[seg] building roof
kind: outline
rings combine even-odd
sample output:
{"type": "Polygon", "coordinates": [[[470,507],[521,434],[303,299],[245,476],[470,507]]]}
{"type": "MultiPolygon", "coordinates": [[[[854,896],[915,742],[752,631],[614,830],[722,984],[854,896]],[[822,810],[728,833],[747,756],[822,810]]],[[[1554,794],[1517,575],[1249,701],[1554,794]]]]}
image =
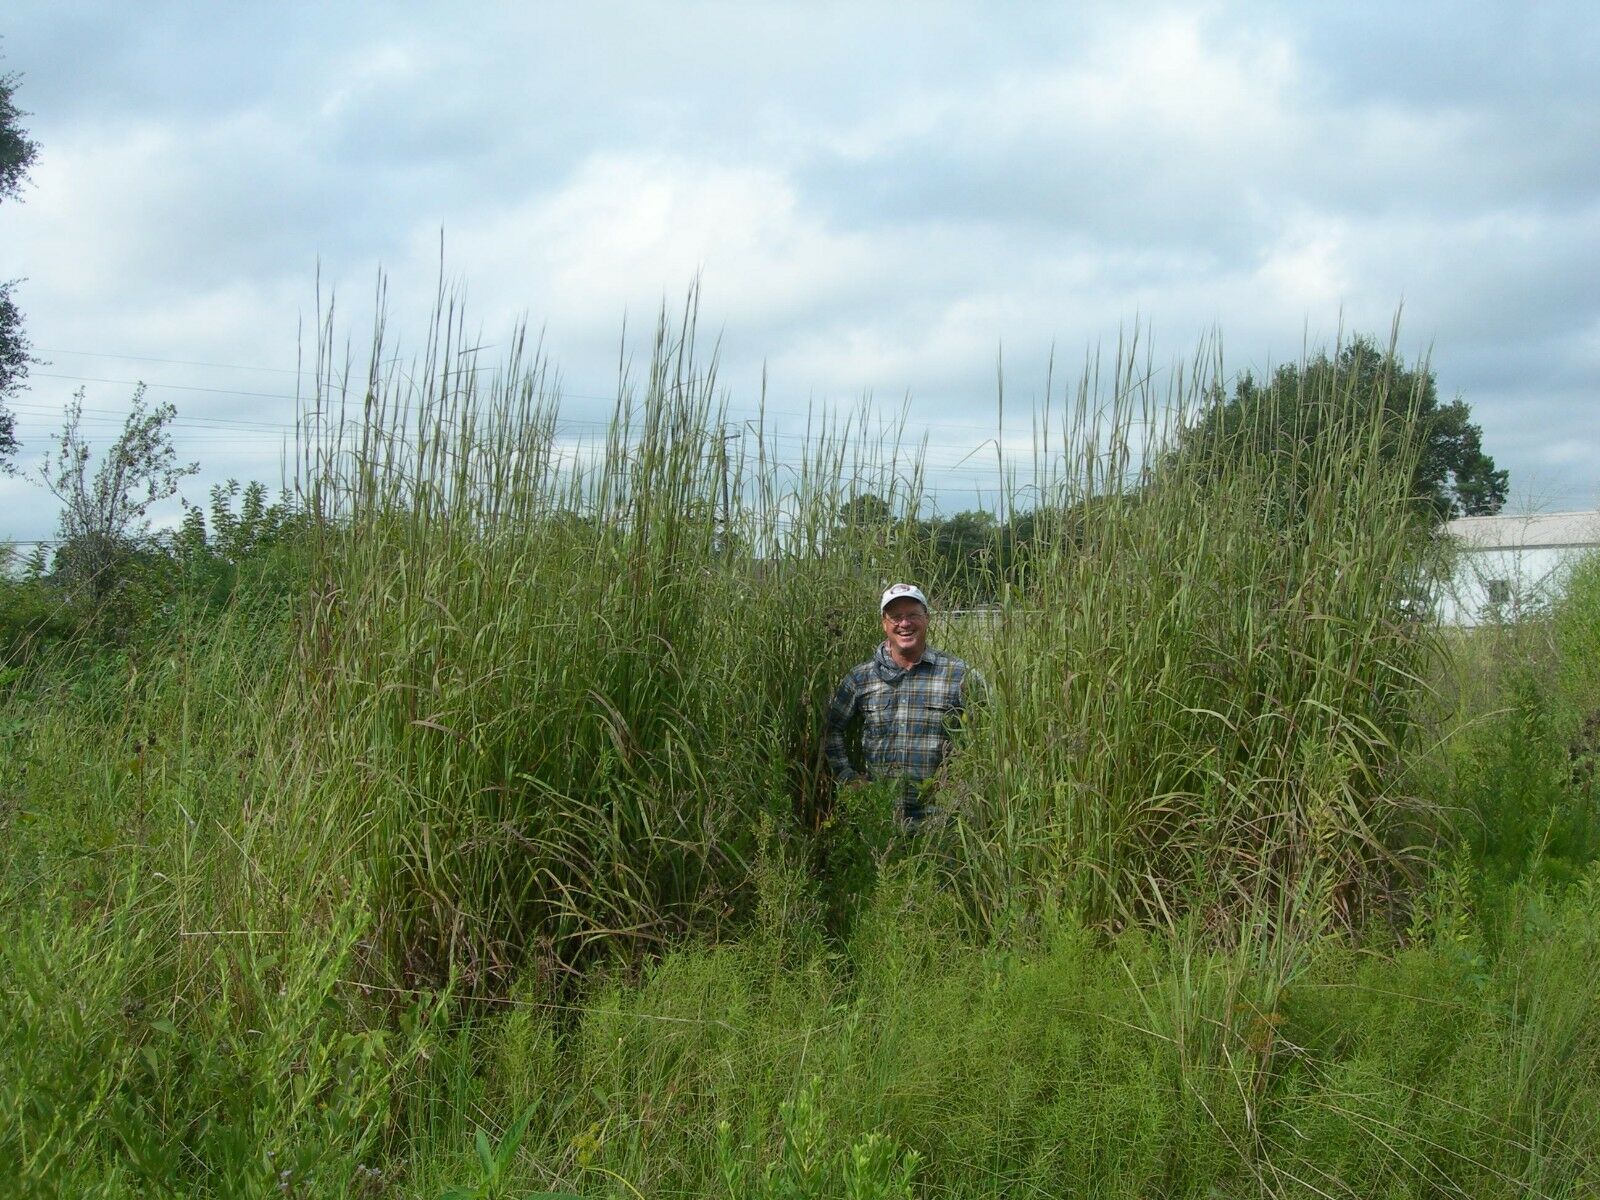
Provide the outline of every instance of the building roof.
{"type": "Polygon", "coordinates": [[[1573,512],[1465,517],[1446,522],[1445,530],[1468,550],[1510,550],[1536,548],[1579,548],[1600,547],[1600,511],[1586,510],[1573,512]]]}

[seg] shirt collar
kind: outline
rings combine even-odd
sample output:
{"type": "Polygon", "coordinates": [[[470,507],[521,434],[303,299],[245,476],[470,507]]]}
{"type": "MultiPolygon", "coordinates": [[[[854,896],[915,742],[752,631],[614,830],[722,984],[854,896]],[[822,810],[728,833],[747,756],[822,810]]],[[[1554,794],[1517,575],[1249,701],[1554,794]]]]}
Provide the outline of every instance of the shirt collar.
{"type": "Polygon", "coordinates": [[[889,652],[887,640],[880,643],[874,655],[874,660],[881,674],[887,679],[891,679],[903,673],[924,665],[935,667],[943,657],[941,653],[930,646],[925,646],[923,654],[919,662],[908,668],[904,668],[894,661],[889,652]]]}

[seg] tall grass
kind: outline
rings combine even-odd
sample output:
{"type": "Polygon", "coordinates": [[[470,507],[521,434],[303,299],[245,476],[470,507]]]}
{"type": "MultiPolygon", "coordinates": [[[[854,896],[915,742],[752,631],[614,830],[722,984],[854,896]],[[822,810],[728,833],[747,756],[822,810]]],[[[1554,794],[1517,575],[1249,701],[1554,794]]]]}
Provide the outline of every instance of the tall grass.
{"type": "Polygon", "coordinates": [[[996,684],[995,712],[961,762],[968,850],[981,865],[986,906],[1005,908],[1017,894],[1055,893],[1112,922],[1163,920],[1198,904],[1220,919],[1241,912],[1352,919],[1389,886],[1410,837],[1430,821],[1405,776],[1426,675],[1439,647],[1417,602],[1430,551],[1426,529],[1405,491],[1415,431],[1384,416],[1384,396],[1359,394],[1335,376],[1322,394],[1274,395],[1220,437],[1200,424],[1199,401],[1215,391],[1222,364],[1205,352],[1161,390],[1149,358],[1133,345],[1119,349],[1108,382],[1090,371],[1037,442],[1036,491],[1057,527],[1034,547],[986,657],[996,684]]]}
{"type": "MultiPolygon", "coordinates": [[[[424,355],[402,372],[379,324],[363,385],[339,394],[342,435],[318,444],[310,505],[325,516],[325,599],[307,639],[315,663],[306,705],[327,733],[320,754],[354,776],[332,821],[357,839],[380,884],[385,925],[413,977],[442,978],[452,964],[495,984],[529,958],[556,972],[583,961],[594,947],[649,952],[743,910],[755,829],[816,826],[828,802],[817,753],[820,712],[835,681],[875,643],[870,599],[888,576],[921,576],[923,552],[909,534],[921,502],[922,458],[890,430],[869,433],[870,414],[815,425],[799,451],[780,452],[759,421],[733,426],[719,396],[715,362],[698,355],[692,303],[677,324],[663,316],[638,379],[623,370],[606,436],[581,444],[561,434],[553,374],[519,333],[499,366],[482,363],[446,298],[424,355]],[[886,496],[897,521],[851,524],[849,499],[866,491],[886,496]]],[[[1227,439],[1203,440],[1186,428],[1222,371],[1207,351],[1160,389],[1148,354],[1134,343],[1040,413],[1033,478],[1011,477],[1009,505],[1037,504],[1040,530],[992,628],[946,631],[994,678],[993,702],[969,736],[949,787],[969,893],[983,921],[1066,902],[1113,922],[1164,920],[1199,905],[1227,924],[1244,912],[1349,919],[1395,874],[1397,833],[1413,807],[1402,772],[1430,634],[1406,603],[1417,588],[1425,539],[1405,490],[1408,433],[1391,429],[1383,398],[1344,392],[1288,398],[1317,415],[1318,435],[1267,444],[1280,414],[1257,412],[1227,439]]]]}
{"type": "MultiPolygon", "coordinates": [[[[869,597],[881,576],[912,570],[895,538],[840,525],[837,514],[852,490],[871,486],[907,512],[916,507],[917,469],[884,437],[863,445],[849,424],[830,425],[780,466],[765,440],[730,438],[712,364],[696,358],[692,309],[677,328],[662,318],[641,380],[622,375],[614,417],[603,439],[580,445],[558,435],[556,396],[546,365],[518,336],[499,370],[479,370],[461,343],[457,316],[447,303],[428,353],[409,372],[370,376],[353,436],[328,448],[311,503],[328,517],[322,570],[328,596],[307,636],[314,682],[305,701],[326,733],[319,754],[355,775],[328,821],[357,835],[356,852],[375,869],[388,929],[411,977],[437,979],[459,967],[471,982],[500,988],[525,960],[551,972],[574,968],[599,944],[626,955],[656,951],[690,929],[714,932],[742,908],[755,836],[764,816],[783,827],[816,823],[826,801],[819,749],[821,710],[836,681],[873,643],[869,597]]],[[[387,359],[380,337],[371,362],[387,359]]]]}
{"type": "MultiPolygon", "coordinates": [[[[738,1195],[1583,1195],[1595,1182],[1594,875],[1580,803],[1560,874],[1509,869],[1493,897],[1476,883],[1489,854],[1470,845],[1452,868],[1407,884],[1410,846],[1438,833],[1431,804],[1462,799],[1490,826],[1502,783],[1529,798],[1578,795],[1560,731],[1514,762],[1508,742],[1451,740],[1424,780],[1411,771],[1441,731],[1419,727],[1434,633],[1410,605],[1429,551],[1405,498],[1407,433],[1333,385],[1315,438],[1267,441],[1277,413],[1217,441],[1197,433],[1198,409],[1223,372],[1213,348],[1166,376],[1138,344],[1107,354],[1040,412],[1034,467],[1010,478],[1007,510],[1038,509],[991,619],[935,618],[934,641],[975,663],[989,684],[939,788],[951,821],[933,836],[877,854],[867,815],[834,806],[819,747],[822,708],[841,675],[879,640],[872,602],[890,577],[940,582],[915,528],[927,502],[920,449],[868,411],[815,419],[801,444],[729,418],[713,359],[696,348],[693,308],[659,323],[636,371],[621,365],[614,419],[588,441],[567,432],[556,374],[522,335],[492,364],[446,297],[427,345],[407,363],[381,324],[358,370],[334,362],[328,325],[304,445],[298,605],[205,604],[114,651],[40,662],[0,684],[0,1175],[42,1195],[428,1195],[487,1173],[495,1187],[738,1195]]],[[[1573,730],[1596,703],[1585,667],[1550,667],[1571,699],[1545,726],[1573,730]]],[[[1585,618],[1558,617],[1559,643],[1583,653],[1585,618]]]]}

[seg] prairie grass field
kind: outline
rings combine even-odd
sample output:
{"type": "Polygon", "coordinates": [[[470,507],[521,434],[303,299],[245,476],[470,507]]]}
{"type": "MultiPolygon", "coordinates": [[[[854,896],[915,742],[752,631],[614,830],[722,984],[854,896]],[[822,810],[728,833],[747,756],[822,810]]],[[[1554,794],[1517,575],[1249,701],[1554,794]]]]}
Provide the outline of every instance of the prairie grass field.
{"type": "Polygon", "coordinates": [[[0,1179],[14,1196],[137,1197],[1582,1197],[1600,1193],[1600,566],[1581,567],[1562,603],[1513,626],[1441,631],[1425,599],[1447,553],[1407,492],[1412,433],[1386,409],[1330,384],[1314,435],[1274,444],[1250,421],[1215,438],[1196,434],[1225,364],[1209,344],[1175,372],[1129,342],[1046,388],[1030,472],[1012,474],[1002,504],[1035,518],[975,568],[994,611],[980,620],[940,616],[956,584],[915,528],[928,503],[925,453],[894,418],[868,408],[814,417],[803,439],[736,421],[689,308],[620,372],[614,420],[585,442],[560,421],[558,374],[521,335],[489,363],[448,301],[413,357],[380,327],[354,370],[325,326],[292,496],[272,508],[224,494],[119,585],[113,622],[35,577],[0,584],[0,1179]],[[842,675],[880,640],[872,602],[892,579],[924,580],[935,605],[932,642],[979,667],[989,687],[937,783],[942,821],[914,837],[894,829],[884,786],[836,800],[821,751],[823,709],[842,675]]]}

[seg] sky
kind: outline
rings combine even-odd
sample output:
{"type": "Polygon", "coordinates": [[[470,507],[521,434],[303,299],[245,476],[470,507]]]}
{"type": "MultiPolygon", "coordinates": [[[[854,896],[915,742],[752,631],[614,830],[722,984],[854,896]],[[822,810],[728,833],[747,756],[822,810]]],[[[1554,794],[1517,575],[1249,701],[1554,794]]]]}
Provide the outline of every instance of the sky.
{"type": "MultiPolygon", "coordinates": [[[[1354,331],[1386,337],[1399,310],[1401,352],[1429,356],[1442,399],[1465,398],[1520,510],[1560,511],[1600,506],[1600,70],[1600,23],[1584,0],[1538,4],[708,4],[174,4],[12,0],[0,21],[0,70],[11,71],[40,155],[20,200],[0,204],[0,278],[20,278],[15,294],[40,363],[13,401],[25,476],[46,456],[72,393],[84,388],[84,430],[97,447],[114,439],[137,381],[177,409],[177,451],[202,467],[184,490],[194,502],[227,477],[280,483],[305,344],[332,294],[339,327],[358,343],[370,325],[376,278],[387,274],[391,335],[415,347],[444,262],[486,344],[501,347],[526,317],[564,380],[563,419],[602,422],[610,413],[623,326],[637,335],[699,279],[701,334],[717,343],[731,417],[754,414],[765,371],[768,413],[798,429],[812,408],[850,409],[869,396],[929,440],[931,500],[946,513],[987,503],[995,472],[992,439],[1020,451],[1053,354],[1058,382],[1136,331],[1165,373],[1220,337],[1226,372],[1264,371],[1354,331]],[[1004,360],[1006,426],[997,430],[996,364],[1004,360]]],[[[0,480],[0,541],[50,538],[56,501],[27,477],[0,480]]]]}

